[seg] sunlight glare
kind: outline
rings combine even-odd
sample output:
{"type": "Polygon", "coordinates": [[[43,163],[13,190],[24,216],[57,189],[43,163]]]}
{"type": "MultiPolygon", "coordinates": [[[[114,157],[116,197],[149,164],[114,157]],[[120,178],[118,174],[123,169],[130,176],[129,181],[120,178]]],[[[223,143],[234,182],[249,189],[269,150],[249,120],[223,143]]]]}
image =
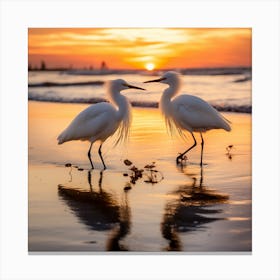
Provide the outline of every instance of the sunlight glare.
{"type": "Polygon", "coordinates": [[[154,70],[155,66],[153,63],[147,63],[145,66],[146,70],[150,71],[154,70]]]}

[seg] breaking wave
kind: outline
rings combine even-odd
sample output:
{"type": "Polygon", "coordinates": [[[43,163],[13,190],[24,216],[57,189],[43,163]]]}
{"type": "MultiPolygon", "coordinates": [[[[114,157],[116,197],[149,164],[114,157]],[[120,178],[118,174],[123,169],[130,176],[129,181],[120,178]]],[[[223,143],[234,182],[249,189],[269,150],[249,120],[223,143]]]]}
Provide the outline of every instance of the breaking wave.
{"type": "MultiPolygon", "coordinates": [[[[89,104],[92,104],[102,102],[107,102],[107,100],[103,98],[68,98],[56,96],[40,96],[30,93],[29,94],[29,100],[32,101],[50,102],[65,103],[89,104]]],[[[226,112],[250,113],[252,112],[252,106],[246,105],[228,105],[214,104],[210,104],[219,111],[226,112]]],[[[148,101],[130,101],[130,102],[133,107],[154,108],[158,108],[158,102],[148,101]]]]}

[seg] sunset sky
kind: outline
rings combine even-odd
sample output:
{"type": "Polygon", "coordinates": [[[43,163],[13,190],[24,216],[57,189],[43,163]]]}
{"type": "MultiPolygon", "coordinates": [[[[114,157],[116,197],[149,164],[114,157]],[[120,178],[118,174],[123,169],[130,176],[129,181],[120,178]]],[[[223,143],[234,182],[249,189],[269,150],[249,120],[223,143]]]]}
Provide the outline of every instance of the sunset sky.
{"type": "Polygon", "coordinates": [[[159,28],[155,29],[151,28],[140,29],[114,28],[30,28],[28,34],[28,62],[33,66],[40,66],[43,59],[48,67],[68,67],[79,68],[90,67],[99,68],[102,61],[105,61],[110,69],[138,69],[185,68],[251,66],[251,29],[247,28],[222,28],[218,29],[196,28],[159,28]]]}

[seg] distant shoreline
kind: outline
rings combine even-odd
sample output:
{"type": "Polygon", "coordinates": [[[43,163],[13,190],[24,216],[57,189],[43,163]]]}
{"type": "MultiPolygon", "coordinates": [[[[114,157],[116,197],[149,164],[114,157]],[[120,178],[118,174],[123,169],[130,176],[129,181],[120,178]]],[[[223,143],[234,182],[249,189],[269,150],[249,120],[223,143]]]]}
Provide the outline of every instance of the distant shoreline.
{"type": "Polygon", "coordinates": [[[122,74],[138,74],[155,75],[159,75],[164,72],[174,70],[184,75],[233,75],[250,74],[252,70],[252,67],[241,66],[239,67],[229,67],[197,68],[193,68],[171,69],[162,69],[150,71],[145,70],[133,69],[109,69],[105,70],[99,69],[74,69],[64,68],[30,69],[27,71],[32,72],[39,72],[37,71],[46,72],[61,72],[62,74],[83,75],[99,75],[122,74]]]}

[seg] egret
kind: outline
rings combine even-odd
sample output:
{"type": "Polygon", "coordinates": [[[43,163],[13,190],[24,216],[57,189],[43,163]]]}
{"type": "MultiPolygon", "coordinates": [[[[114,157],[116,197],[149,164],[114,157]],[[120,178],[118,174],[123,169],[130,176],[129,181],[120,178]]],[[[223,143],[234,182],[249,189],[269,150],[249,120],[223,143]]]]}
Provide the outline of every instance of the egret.
{"type": "Polygon", "coordinates": [[[131,119],[131,106],[127,98],[120,93],[120,91],[131,88],[135,89],[144,90],[143,88],[137,87],[129,84],[125,81],[121,79],[119,79],[108,82],[107,95],[110,102],[103,102],[91,105],[76,116],[70,124],[57,138],[59,144],[73,140],[90,141],[90,147],[88,151],[88,156],[92,169],[94,169],[91,157],[91,149],[94,142],[99,141],[101,143],[98,150],[104,169],[107,169],[103,159],[101,148],[106,139],[114,134],[118,129],[118,134],[116,144],[123,140],[126,140],[128,136],[131,119]]]}
{"type": "Polygon", "coordinates": [[[181,77],[177,72],[169,71],[164,74],[161,78],[144,82],[144,83],[159,82],[170,86],[166,89],[165,89],[161,97],[159,104],[160,109],[165,119],[167,128],[171,133],[175,128],[182,137],[184,136],[183,131],[186,130],[191,133],[194,143],[194,144],[176,158],[177,164],[183,160],[185,155],[198,144],[193,132],[199,132],[201,139],[201,145],[200,166],[202,166],[203,154],[204,141],[202,133],[212,129],[223,129],[227,131],[231,130],[230,122],[208,103],[202,99],[196,96],[184,94],[174,97],[179,93],[181,81],[181,77]]]}

